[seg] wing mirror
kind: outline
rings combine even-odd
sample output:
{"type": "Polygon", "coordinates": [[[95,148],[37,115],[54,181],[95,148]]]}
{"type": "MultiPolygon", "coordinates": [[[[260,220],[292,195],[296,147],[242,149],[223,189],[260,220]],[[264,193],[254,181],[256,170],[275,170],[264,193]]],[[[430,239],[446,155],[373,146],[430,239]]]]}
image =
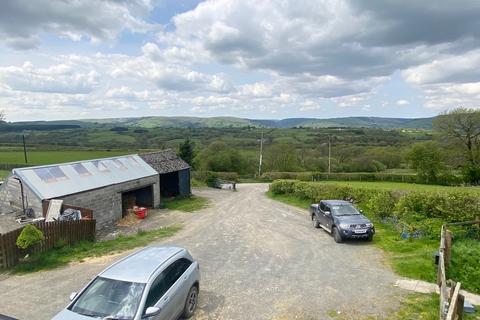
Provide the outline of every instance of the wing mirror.
{"type": "Polygon", "coordinates": [[[70,301],[73,301],[77,295],[79,293],[75,292],[72,292],[69,297],[70,301]]]}
{"type": "Polygon", "coordinates": [[[156,307],[148,307],[145,312],[144,317],[145,318],[146,318],[158,315],[160,313],[161,309],[162,308],[156,307]]]}

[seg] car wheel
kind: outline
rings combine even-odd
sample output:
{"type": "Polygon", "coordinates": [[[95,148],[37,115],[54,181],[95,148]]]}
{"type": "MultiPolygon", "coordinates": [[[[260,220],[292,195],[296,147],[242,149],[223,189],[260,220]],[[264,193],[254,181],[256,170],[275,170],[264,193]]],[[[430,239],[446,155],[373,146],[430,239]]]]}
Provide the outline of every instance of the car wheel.
{"type": "Polygon", "coordinates": [[[341,243],[343,240],[338,229],[339,228],[334,227],[333,230],[333,237],[336,243],[341,243]]]}
{"type": "Polygon", "coordinates": [[[373,234],[372,234],[368,235],[368,237],[366,238],[366,242],[367,241],[371,242],[373,239],[373,234]]]}
{"type": "Polygon", "coordinates": [[[184,318],[188,318],[192,317],[196,309],[198,300],[198,289],[196,286],[192,286],[190,289],[185,302],[184,310],[182,316],[184,318]]]}
{"type": "Polygon", "coordinates": [[[314,228],[319,228],[319,223],[316,216],[314,214],[312,217],[312,221],[314,228]]]}

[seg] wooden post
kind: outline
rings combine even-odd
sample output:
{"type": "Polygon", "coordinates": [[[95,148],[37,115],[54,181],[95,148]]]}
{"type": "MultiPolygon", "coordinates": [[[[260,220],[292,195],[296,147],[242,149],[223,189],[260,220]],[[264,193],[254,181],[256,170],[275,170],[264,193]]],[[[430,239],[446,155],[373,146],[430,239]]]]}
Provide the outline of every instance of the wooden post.
{"type": "Polygon", "coordinates": [[[458,310],[457,307],[458,309],[459,298],[458,300],[460,288],[460,283],[457,283],[455,287],[454,292],[451,298],[449,307],[448,312],[446,318],[446,320],[454,320],[458,310]]]}
{"type": "Polygon", "coordinates": [[[445,233],[445,259],[446,267],[449,267],[451,263],[451,259],[452,241],[452,232],[447,229],[445,233]]]}
{"type": "Polygon", "coordinates": [[[464,305],[465,297],[461,294],[458,295],[457,306],[457,318],[458,320],[462,320],[463,318],[464,309],[464,305]]]}

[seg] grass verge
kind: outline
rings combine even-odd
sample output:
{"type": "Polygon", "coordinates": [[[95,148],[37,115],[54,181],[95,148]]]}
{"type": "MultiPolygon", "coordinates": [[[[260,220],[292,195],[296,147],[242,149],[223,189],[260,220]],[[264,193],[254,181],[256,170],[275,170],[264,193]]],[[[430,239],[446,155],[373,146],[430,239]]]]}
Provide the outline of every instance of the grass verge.
{"type": "MultiPolygon", "coordinates": [[[[434,254],[438,249],[439,241],[428,239],[403,240],[393,226],[384,224],[374,220],[376,230],[376,234],[374,238],[373,243],[385,251],[387,261],[394,271],[402,276],[427,281],[434,282],[436,278],[436,267],[434,263],[434,254]]],[[[296,197],[288,195],[275,195],[268,191],[267,195],[271,198],[285,203],[305,209],[309,207],[310,203],[306,200],[300,199],[296,197]]]]}
{"type": "Polygon", "coordinates": [[[46,252],[32,255],[28,263],[19,264],[13,268],[13,272],[18,273],[25,273],[54,268],[67,264],[74,261],[81,261],[87,258],[96,257],[117,253],[147,245],[150,243],[173,235],[181,229],[182,225],[173,225],[159,229],[150,231],[141,231],[134,235],[120,236],[115,239],[98,242],[83,241],[73,245],[58,246],[55,248],[46,252]]]}
{"type": "Polygon", "coordinates": [[[204,181],[198,180],[194,178],[192,178],[191,181],[191,187],[195,187],[199,188],[200,187],[207,187],[206,183],[204,181]]]}
{"type": "MultiPolygon", "coordinates": [[[[399,319],[404,320],[437,320],[439,311],[439,296],[436,294],[428,294],[412,293],[407,296],[402,302],[401,308],[391,317],[386,319],[395,320],[399,319]]],[[[478,319],[477,316],[478,312],[475,314],[470,314],[464,313],[463,319],[468,320],[478,319]]]]}
{"type": "Polygon", "coordinates": [[[164,204],[166,208],[173,210],[177,210],[187,212],[193,212],[205,208],[208,204],[208,199],[201,197],[192,195],[188,197],[178,197],[170,199],[164,199],[164,204]]]}

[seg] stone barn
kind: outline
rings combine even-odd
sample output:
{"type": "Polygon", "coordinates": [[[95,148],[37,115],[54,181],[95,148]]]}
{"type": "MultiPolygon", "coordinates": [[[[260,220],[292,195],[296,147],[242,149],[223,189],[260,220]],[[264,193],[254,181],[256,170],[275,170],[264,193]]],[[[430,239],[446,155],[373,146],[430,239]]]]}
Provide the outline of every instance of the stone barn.
{"type": "Polygon", "coordinates": [[[160,187],[160,195],[169,197],[174,196],[187,196],[191,194],[190,175],[190,165],[176,155],[175,151],[171,149],[162,150],[162,151],[140,154],[141,158],[159,173],[160,187]]]}
{"type": "Polygon", "coordinates": [[[116,157],[34,167],[20,168],[12,170],[12,173],[0,187],[0,213],[22,214],[27,213],[34,217],[43,217],[42,204],[44,200],[57,199],[63,200],[65,204],[86,208],[93,210],[93,216],[97,221],[97,228],[100,229],[121,218],[126,212],[125,204],[129,203],[152,208],[157,208],[160,204],[160,186],[158,173],[138,155],[129,155],[116,157]]]}

